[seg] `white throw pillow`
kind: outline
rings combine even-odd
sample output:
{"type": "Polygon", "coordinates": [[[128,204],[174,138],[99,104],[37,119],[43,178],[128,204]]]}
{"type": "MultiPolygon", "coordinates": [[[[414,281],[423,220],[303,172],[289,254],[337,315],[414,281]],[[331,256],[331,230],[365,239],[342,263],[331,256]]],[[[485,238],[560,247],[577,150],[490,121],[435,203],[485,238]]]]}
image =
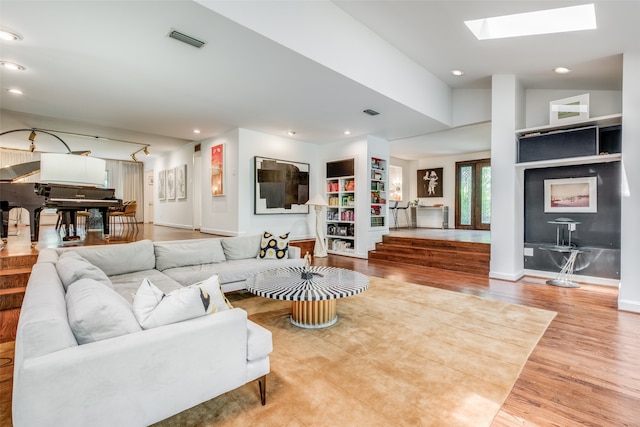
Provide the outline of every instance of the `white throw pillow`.
{"type": "Polygon", "coordinates": [[[56,264],[56,269],[66,291],[73,283],[81,279],[87,278],[92,279],[109,287],[113,288],[111,281],[101,269],[94,265],[78,254],[72,251],[67,251],[61,255],[56,264]]]}
{"type": "Polygon", "coordinates": [[[258,259],[277,259],[279,260],[288,258],[289,236],[290,233],[286,233],[278,236],[272,234],[268,232],[264,232],[261,240],[260,251],[258,255],[258,259]]]}
{"type": "Polygon", "coordinates": [[[131,305],[128,301],[112,289],[92,279],[84,278],[73,283],[67,290],[65,297],[69,323],[78,344],[83,344],[124,335],[142,330],[133,313],[131,305]]]}
{"type": "Polygon", "coordinates": [[[144,330],[186,320],[213,313],[218,311],[218,306],[227,308],[219,287],[218,276],[214,276],[206,281],[165,294],[145,277],[134,298],[133,305],[133,312],[140,325],[144,330]]]}

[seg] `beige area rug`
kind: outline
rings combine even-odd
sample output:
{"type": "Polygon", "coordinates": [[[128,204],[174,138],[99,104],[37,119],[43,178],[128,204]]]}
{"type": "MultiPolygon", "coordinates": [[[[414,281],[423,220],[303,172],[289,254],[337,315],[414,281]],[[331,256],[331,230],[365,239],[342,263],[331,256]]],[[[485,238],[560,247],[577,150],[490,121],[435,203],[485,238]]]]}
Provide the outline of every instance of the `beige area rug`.
{"type": "Polygon", "coordinates": [[[271,356],[271,370],[267,382],[267,405],[261,407],[257,383],[251,383],[188,410],[158,424],[164,426],[489,426],[511,390],[531,352],[556,313],[428,287],[371,277],[370,287],[365,293],[337,301],[339,322],[330,328],[313,330],[295,327],[288,321],[292,303],[255,297],[238,300],[233,305],[246,309],[252,320],[272,331],[274,350],[271,356]]]}

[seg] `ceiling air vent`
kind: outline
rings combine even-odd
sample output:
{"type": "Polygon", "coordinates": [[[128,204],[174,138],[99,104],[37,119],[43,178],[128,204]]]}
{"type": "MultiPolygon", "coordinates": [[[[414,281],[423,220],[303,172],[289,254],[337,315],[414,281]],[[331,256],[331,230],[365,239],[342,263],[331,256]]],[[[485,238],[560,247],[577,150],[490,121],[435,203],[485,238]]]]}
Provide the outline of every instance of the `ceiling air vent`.
{"type": "Polygon", "coordinates": [[[202,41],[190,36],[175,30],[170,30],[169,37],[198,48],[200,48],[205,45],[206,42],[202,41]]]}
{"type": "Polygon", "coordinates": [[[378,112],[371,109],[366,109],[362,111],[365,112],[363,113],[370,115],[370,116],[374,116],[379,114],[378,112]]]}

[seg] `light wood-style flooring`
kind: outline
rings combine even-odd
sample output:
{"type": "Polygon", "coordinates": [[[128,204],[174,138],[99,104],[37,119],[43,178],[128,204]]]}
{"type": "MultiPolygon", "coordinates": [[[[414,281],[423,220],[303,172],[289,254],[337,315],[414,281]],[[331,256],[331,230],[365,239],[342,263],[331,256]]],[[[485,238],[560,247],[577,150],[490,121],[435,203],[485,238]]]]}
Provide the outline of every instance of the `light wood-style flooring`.
{"type": "MultiPolygon", "coordinates": [[[[617,311],[617,288],[586,284],[576,289],[560,288],[547,285],[541,280],[526,278],[517,282],[502,281],[480,276],[427,268],[380,262],[376,263],[361,259],[331,255],[326,258],[316,258],[313,263],[352,269],[368,275],[415,283],[543,309],[555,311],[557,315],[531,355],[506,402],[494,422],[493,426],[640,426],[640,314],[617,311]]],[[[147,225],[129,237],[117,238],[114,230],[111,243],[148,238],[154,240],[186,239],[212,236],[194,231],[147,225]]],[[[7,405],[10,400],[10,389],[7,385],[7,368],[2,369],[0,388],[0,406],[7,405]]],[[[43,228],[39,248],[61,244],[55,233],[43,228]]],[[[28,239],[22,245],[10,237],[9,243],[0,255],[30,250],[28,239]]],[[[88,238],[80,244],[105,243],[89,234],[88,238]]],[[[391,233],[412,233],[408,228],[391,233]]],[[[0,420],[0,425],[5,425],[8,420],[0,420]]]]}

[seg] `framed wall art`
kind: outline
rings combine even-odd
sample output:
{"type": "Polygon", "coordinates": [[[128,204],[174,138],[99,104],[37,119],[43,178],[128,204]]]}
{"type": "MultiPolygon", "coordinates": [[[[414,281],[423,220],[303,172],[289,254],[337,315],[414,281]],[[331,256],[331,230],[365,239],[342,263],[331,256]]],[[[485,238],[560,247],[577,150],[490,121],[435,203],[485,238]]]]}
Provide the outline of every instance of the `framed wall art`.
{"type": "Polygon", "coordinates": [[[224,195],[224,144],[219,144],[211,147],[211,194],[214,196],[220,196],[224,195]]]}
{"type": "Polygon", "coordinates": [[[417,198],[436,197],[443,197],[443,168],[434,168],[430,169],[417,170],[417,198]]]}
{"type": "Polygon", "coordinates": [[[597,177],[582,177],[580,178],[554,179],[544,179],[544,213],[597,213],[597,177]]]}
{"type": "Polygon", "coordinates": [[[166,190],[167,200],[171,200],[175,199],[176,194],[175,179],[175,169],[170,169],[166,171],[166,190]]]}
{"type": "Polygon", "coordinates": [[[308,213],[308,205],[304,205],[309,199],[309,164],[261,157],[255,156],[254,161],[255,183],[254,214],[287,214],[308,213]]]}
{"type": "Polygon", "coordinates": [[[550,125],[555,125],[568,124],[583,121],[589,119],[589,93],[550,102],[550,125]]]}
{"type": "Polygon", "coordinates": [[[175,176],[176,182],[176,199],[186,199],[187,195],[187,166],[188,165],[184,164],[179,166],[175,168],[176,178],[175,176]]]}
{"type": "Polygon", "coordinates": [[[167,171],[163,170],[158,172],[158,178],[157,183],[158,195],[158,199],[161,200],[166,200],[166,172],[167,171]]]}

